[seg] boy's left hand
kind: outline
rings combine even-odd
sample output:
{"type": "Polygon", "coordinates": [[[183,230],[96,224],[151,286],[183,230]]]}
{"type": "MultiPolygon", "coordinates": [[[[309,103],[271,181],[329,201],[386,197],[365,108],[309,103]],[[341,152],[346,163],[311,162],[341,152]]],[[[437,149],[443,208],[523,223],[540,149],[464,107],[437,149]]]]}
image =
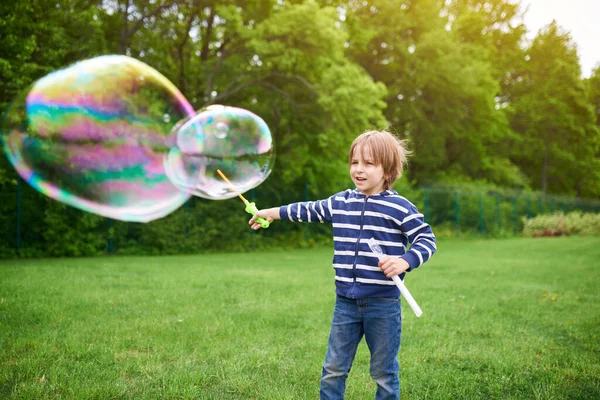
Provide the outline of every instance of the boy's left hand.
{"type": "Polygon", "coordinates": [[[408,262],[401,258],[396,257],[384,256],[379,262],[378,264],[380,268],[388,278],[390,278],[395,275],[399,275],[406,271],[410,268],[408,262]]]}

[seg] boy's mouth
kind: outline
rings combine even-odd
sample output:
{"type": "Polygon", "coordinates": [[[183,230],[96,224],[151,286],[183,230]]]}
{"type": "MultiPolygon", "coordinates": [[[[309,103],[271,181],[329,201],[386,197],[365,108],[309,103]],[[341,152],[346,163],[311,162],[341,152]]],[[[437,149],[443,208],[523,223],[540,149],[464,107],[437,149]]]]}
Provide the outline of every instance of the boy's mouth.
{"type": "Polygon", "coordinates": [[[366,178],[360,177],[359,177],[354,178],[358,181],[366,181],[366,178]]]}

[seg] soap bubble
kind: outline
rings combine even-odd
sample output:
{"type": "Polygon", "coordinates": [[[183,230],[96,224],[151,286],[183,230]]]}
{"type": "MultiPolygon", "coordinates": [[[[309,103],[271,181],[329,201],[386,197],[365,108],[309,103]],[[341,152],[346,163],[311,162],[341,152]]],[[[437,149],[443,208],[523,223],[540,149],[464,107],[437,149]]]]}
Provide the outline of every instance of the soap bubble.
{"type": "Polygon", "coordinates": [[[216,125],[216,137],[220,139],[222,139],[226,138],[227,135],[229,130],[228,125],[223,122],[218,122],[216,125]]]}
{"type": "MultiPolygon", "coordinates": [[[[191,106],[175,86],[166,78],[148,65],[129,57],[112,55],[85,60],[50,74],[36,82],[16,98],[3,119],[1,139],[10,162],[24,179],[37,190],[54,199],[86,211],[119,220],[145,222],[163,217],[181,206],[190,196],[189,192],[179,190],[167,177],[164,168],[164,158],[176,143],[177,132],[174,128],[179,121],[188,119],[196,114],[191,106]]],[[[183,177],[181,183],[189,185],[183,177]]]]}
{"type": "Polygon", "coordinates": [[[272,137],[268,126],[260,117],[245,109],[217,105],[213,105],[203,110],[177,128],[177,146],[172,147],[165,159],[165,169],[172,182],[183,191],[204,198],[216,200],[232,198],[257,186],[265,180],[271,172],[274,160],[274,149],[272,137]],[[233,184],[234,189],[217,174],[216,169],[220,169],[233,184]]]}

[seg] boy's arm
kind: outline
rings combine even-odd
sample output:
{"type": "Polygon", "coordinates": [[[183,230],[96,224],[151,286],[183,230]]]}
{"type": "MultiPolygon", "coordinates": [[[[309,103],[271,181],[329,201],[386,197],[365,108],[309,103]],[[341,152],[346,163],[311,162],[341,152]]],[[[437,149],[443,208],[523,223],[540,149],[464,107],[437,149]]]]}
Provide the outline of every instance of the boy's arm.
{"type": "Polygon", "coordinates": [[[293,222],[313,222],[317,223],[332,222],[333,207],[332,206],[336,195],[335,195],[323,200],[303,202],[293,203],[279,208],[279,215],[281,219],[287,219],[293,222]]]}
{"type": "Polygon", "coordinates": [[[401,226],[410,244],[410,250],[405,253],[402,257],[410,266],[407,271],[411,271],[430,259],[437,249],[436,240],[435,236],[432,231],[430,225],[424,222],[424,217],[413,204],[412,204],[402,222],[401,226]]]}
{"type": "Polygon", "coordinates": [[[294,203],[287,205],[268,209],[260,210],[250,219],[249,224],[252,225],[252,229],[257,230],[261,226],[255,222],[257,218],[261,217],[270,222],[281,219],[288,219],[294,222],[332,222],[332,202],[336,195],[324,200],[294,203]]]}

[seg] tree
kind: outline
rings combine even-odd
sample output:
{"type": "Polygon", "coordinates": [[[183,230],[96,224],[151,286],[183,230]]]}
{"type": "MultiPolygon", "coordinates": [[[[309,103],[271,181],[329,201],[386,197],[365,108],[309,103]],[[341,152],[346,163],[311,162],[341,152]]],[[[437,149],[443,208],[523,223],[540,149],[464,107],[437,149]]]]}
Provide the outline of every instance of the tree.
{"type": "Polygon", "coordinates": [[[448,27],[457,34],[458,39],[462,42],[477,45],[481,53],[490,61],[494,77],[500,84],[499,101],[508,101],[512,87],[521,70],[524,55],[522,45],[526,29],[523,20],[524,16],[519,4],[506,0],[454,0],[447,3],[442,12],[448,16],[448,27]]]}
{"type": "Polygon", "coordinates": [[[600,65],[593,70],[593,71],[589,79],[585,80],[588,86],[588,98],[593,108],[597,126],[600,127],[600,65]]]}
{"type": "Polygon", "coordinates": [[[383,82],[388,90],[386,116],[398,134],[409,139],[416,153],[409,169],[409,179],[419,184],[459,176],[513,186],[523,186],[523,181],[519,172],[510,162],[505,153],[494,150],[510,132],[506,116],[502,110],[497,109],[495,99],[501,91],[498,78],[500,74],[494,67],[490,56],[493,52],[478,38],[468,38],[459,22],[456,29],[452,28],[448,11],[443,8],[443,2],[428,0],[405,2],[379,0],[366,2],[349,2],[346,13],[350,35],[348,50],[349,56],[365,68],[375,80],[383,82]]]}
{"type": "Polygon", "coordinates": [[[338,10],[312,2],[293,2],[280,4],[273,0],[251,2],[230,0],[218,2],[182,1],[160,12],[161,19],[148,19],[131,39],[126,51],[162,72],[179,86],[196,110],[211,104],[223,104],[246,108],[263,117],[270,127],[277,143],[277,153],[286,156],[278,158],[275,174],[280,186],[287,184],[303,185],[306,179],[316,181],[326,171],[334,183],[346,176],[346,153],[352,138],[365,129],[386,124],[382,114],[385,88],[371,79],[365,71],[347,59],[344,54],[345,32],[340,28],[338,10]]]}
{"type": "MultiPolygon", "coordinates": [[[[105,53],[106,46],[103,27],[101,21],[97,16],[103,12],[95,7],[102,1],[98,0],[83,1],[67,0],[57,1],[36,0],[32,1],[12,3],[4,2],[0,4],[0,78],[0,109],[3,115],[16,95],[27,88],[31,83],[52,71],[77,61],[105,53]]],[[[0,164],[0,184],[16,184],[16,175],[4,157],[0,164]]]]}
{"type": "Polygon", "coordinates": [[[522,135],[518,145],[519,155],[514,155],[514,160],[531,179],[532,185],[544,192],[567,194],[583,196],[597,195],[597,187],[590,187],[587,183],[591,177],[598,177],[598,129],[595,123],[595,117],[582,80],[576,47],[569,34],[562,31],[554,21],[538,33],[527,53],[527,66],[519,85],[515,88],[513,128],[522,135]]]}
{"type": "Polygon", "coordinates": [[[583,177],[578,183],[581,192],[585,195],[596,198],[600,197],[600,111],[600,65],[594,69],[590,78],[586,80],[589,102],[592,108],[596,123],[597,131],[596,140],[591,142],[596,144],[596,152],[594,157],[592,154],[590,159],[585,161],[590,163],[587,171],[590,171],[590,175],[583,177]]]}

